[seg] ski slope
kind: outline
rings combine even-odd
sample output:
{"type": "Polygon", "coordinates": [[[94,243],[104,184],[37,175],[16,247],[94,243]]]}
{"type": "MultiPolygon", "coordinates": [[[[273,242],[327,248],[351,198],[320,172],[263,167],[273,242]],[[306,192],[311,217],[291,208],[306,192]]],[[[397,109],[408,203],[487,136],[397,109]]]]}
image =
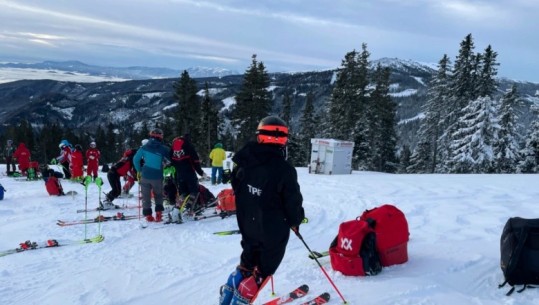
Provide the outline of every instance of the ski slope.
{"type": "MultiPolygon", "coordinates": [[[[348,277],[332,270],[327,257],[319,260],[349,304],[403,305],[430,304],[452,305],[459,304],[504,304],[539,305],[539,289],[532,289],[506,297],[509,287],[497,289],[503,278],[499,264],[500,253],[499,245],[502,228],[509,217],[539,218],[539,175],[401,175],[364,172],[331,176],[309,174],[306,168],[298,168],[299,181],[304,199],[304,206],[309,223],[300,226],[300,231],[311,250],[326,251],[336,234],[340,223],[355,218],[365,210],[387,203],[394,204],[405,213],[410,228],[409,261],[401,265],[384,268],[380,274],[370,277],[348,277]]],[[[241,235],[217,236],[212,232],[237,229],[235,217],[209,219],[177,225],[157,225],[141,230],[138,220],[60,227],[55,224],[58,219],[69,220],[84,218],[84,213],[76,213],[77,209],[97,207],[99,192],[95,185],[91,185],[86,196],[83,185],[63,180],[64,191],[76,190],[77,196],[52,197],[47,194],[43,181],[20,181],[0,175],[0,183],[7,189],[4,200],[0,202],[0,250],[10,249],[27,240],[42,241],[49,239],[77,240],[102,233],[106,239],[100,243],[37,250],[0,257],[0,304],[22,305],[45,304],[143,305],[147,304],[214,305],[218,304],[219,288],[239,262],[241,235]]],[[[303,243],[292,233],[284,260],[274,277],[275,293],[284,293],[304,283],[310,286],[310,298],[327,291],[332,295],[329,304],[343,303],[316,263],[310,259],[303,243]]],[[[260,294],[259,302],[272,299],[269,284],[260,294]]],[[[116,199],[115,204],[137,204],[136,196],[130,199],[116,199]]],[[[215,195],[229,185],[207,186],[215,195]]],[[[105,172],[100,174],[105,182],[102,192],[110,190],[105,172]]],[[[138,215],[138,209],[124,210],[125,215],[138,215]]],[[[98,212],[88,212],[87,218],[98,216],[98,212]]],[[[0,173],[5,173],[5,165],[0,165],[0,173]]],[[[111,215],[116,212],[106,211],[102,215],[111,215]]]]}

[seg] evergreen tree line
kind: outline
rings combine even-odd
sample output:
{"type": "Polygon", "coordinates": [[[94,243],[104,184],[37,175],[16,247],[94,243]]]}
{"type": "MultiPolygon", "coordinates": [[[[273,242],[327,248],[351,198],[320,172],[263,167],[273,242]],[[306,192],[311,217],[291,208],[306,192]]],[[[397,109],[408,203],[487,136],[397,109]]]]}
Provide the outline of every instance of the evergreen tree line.
{"type": "MultiPolygon", "coordinates": [[[[497,68],[497,54],[490,45],[481,53],[474,52],[474,43],[471,33],[461,42],[459,52],[452,66],[447,54],[439,61],[437,73],[429,84],[428,99],[423,110],[424,117],[418,132],[418,143],[412,153],[408,151],[402,154],[402,172],[419,173],[529,173],[538,171],[539,153],[539,123],[536,118],[524,136],[523,128],[518,122],[519,113],[518,109],[522,102],[518,94],[516,85],[512,87],[499,98],[495,98],[499,87],[496,82],[497,68]]],[[[531,109],[537,117],[537,109],[531,109]]]]}
{"type": "Polygon", "coordinates": [[[109,122],[105,129],[100,127],[93,133],[66,128],[55,123],[49,123],[38,129],[32,128],[31,124],[27,121],[23,120],[19,124],[8,127],[4,134],[0,135],[0,142],[4,144],[9,140],[13,140],[15,148],[21,143],[25,143],[31,153],[31,160],[37,161],[41,164],[50,162],[61,154],[59,145],[62,140],[66,139],[73,145],[80,144],[85,151],[89,147],[91,142],[96,142],[97,147],[101,153],[101,163],[112,163],[118,160],[127,148],[139,148],[142,139],[147,138],[149,131],[145,124],[141,129],[128,135],[126,130],[109,122]]]}
{"type": "Polygon", "coordinates": [[[306,99],[297,124],[292,124],[293,93],[285,91],[282,98],[282,107],[279,113],[272,113],[274,96],[269,90],[270,78],[264,64],[253,54],[251,63],[244,73],[242,84],[235,98],[235,104],[228,110],[219,112],[206,84],[201,92],[195,80],[185,70],[174,85],[174,96],[177,103],[173,111],[165,111],[165,117],[159,122],[143,122],[131,131],[111,123],[104,129],[99,128],[93,133],[68,130],[56,124],[47,125],[36,131],[26,121],[9,128],[0,140],[13,139],[15,143],[24,142],[30,147],[35,160],[46,162],[59,154],[58,144],[63,138],[86,149],[91,141],[95,141],[102,154],[102,162],[111,163],[118,159],[127,147],[137,148],[152,128],[162,128],[167,144],[178,136],[189,134],[205,166],[210,166],[208,156],[215,143],[221,142],[227,151],[236,151],[248,141],[254,139],[256,127],[261,119],[272,114],[279,115],[289,126],[288,160],[295,166],[306,166],[310,163],[311,138],[331,138],[354,142],[352,161],[353,169],[390,172],[437,173],[490,173],[537,172],[539,159],[539,120],[532,123],[526,137],[521,137],[522,127],[517,124],[519,97],[515,86],[496,101],[497,54],[489,45],[483,53],[474,53],[473,38],[470,33],[461,43],[459,53],[453,66],[446,54],[439,62],[437,73],[428,86],[428,100],[423,109],[423,117],[418,133],[418,143],[411,152],[408,145],[397,149],[396,118],[396,105],[389,96],[390,70],[379,65],[371,71],[367,45],[363,43],[361,52],[354,50],[346,54],[336,74],[333,90],[324,110],[314,108],[314,92],[307,92],[306,99]]]}

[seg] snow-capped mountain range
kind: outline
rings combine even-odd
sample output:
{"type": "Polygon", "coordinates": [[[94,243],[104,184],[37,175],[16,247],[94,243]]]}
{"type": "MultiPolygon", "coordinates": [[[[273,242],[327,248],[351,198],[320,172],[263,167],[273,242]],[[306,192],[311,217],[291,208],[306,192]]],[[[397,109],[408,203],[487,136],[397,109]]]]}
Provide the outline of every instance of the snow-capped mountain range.
{"type": "MultiPolygon", "coordinates": [[[[65,81],[95,82],[106,81],[119,81],[149,79],[172,78],[180,76],[183,70],[178,70],[166,68],[158,68],[137,66],[129,67],[105,67],[85,64],[79,61],[46,61],[38,63],[0,63],[0,83],[24,79],[49,79],[65,81]]],[[[205,77],[220,77],[228,75],[240,74],[239,72],[222,68],[196,67],[185,69],[192,78],[205,77]]]]}

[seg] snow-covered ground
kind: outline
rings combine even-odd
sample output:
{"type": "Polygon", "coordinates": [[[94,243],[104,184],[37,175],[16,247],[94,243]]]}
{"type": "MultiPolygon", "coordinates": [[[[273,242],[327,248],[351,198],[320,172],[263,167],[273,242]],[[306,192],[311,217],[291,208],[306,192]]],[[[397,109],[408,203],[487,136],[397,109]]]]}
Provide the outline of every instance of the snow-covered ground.
{"type": "MultiPolygon", "coordinates": [[[[513,304],[526,305],[539,304],[539,289],[530,289],[507,297],[508,286],[498,290],[497,285],[503,281],[499,263],[500,254],[499,245],[502,228],[509,217],[538,218],[539,175],[398,175],[356,171],[351,175],[328,176],[307,174],[307,168],[297,168],[308,222],[301,226],[300,231],[310,248],[319,251],[326,250],[337,232],[339,223],[355,218],[365,210],[390,202],[405,212],[410,228],[409,261],[401,265],[384,268],[380,274],[370,277],[348,277],[332,270],[328,258],[321,258],[320,262],[350,304],[405,305],[428,304],[513,304]]],[[[7,190],[4,201],[0,201],[0,250],[13,248],[25,240],[78,239],[98,234],[99,228],[106,239],[102,243],[37,250],[0,257],[0,304],[20,305],[41,304],[179,304],[184,305],[217,304],[219,287],[239,262],[240,235],[216,236],[213,232],[237,228],[235,218],[215,218],[175,225],[160,225],[140,230],[138,220],[63,227],[55,225],[57,219],[67,220],[84,218],[84,213],[76,213],[86,202],[83,186],[63,180],[64,190],[77,190],[77,196],[49,197],[42,181],[26,182],[0,175],[0,182],[7,190]]],[[[275,293],[284,293],[302,283],[310,285],[309,297],[327,290],[331,295],[330,305],[343,303],[316,263],[308,258],[305,246],[292,234],[284,260],[274,277],[275,293]]],[[[87,205],[96,208],[99,194],[96,186],[92,184],[88,190],[87,205]]],[[[269,284],[260,295],[259,302],[271,299],[269,284]]],[[[214,195],[230,185],[210,186],[214,195]]],[[[138,202],[136,198],[115,200],[117,204],[138,202]]],[[[103,191],[110,190],[105,174],[101,173],[105,181],[103,191]]],[[[138,210],[126,210],[124,214],[137,214],[138,210]]],[[[5,173],[5,165],[0,165],[0,173],[5,173]]],[[[94,217],[98,213],[92,212],[87,217],[94,217]]]]}

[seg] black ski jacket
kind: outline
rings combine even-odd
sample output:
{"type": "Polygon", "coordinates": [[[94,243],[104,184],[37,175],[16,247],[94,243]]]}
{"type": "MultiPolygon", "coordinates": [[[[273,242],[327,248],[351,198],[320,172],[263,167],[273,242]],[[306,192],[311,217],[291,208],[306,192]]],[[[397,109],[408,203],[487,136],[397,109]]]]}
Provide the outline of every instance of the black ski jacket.
{"type": "Polygon", "coordinates": [[[277,146],[250,142],[232,157],[236,165],[232,174],[232,186],[235,194],[238,226],[242,235],[242,246],[244,250],[242,254],[242,265],[247,268],[259,267],[265,276],[273,274],[282,260],[289,237],[291,227],[299,226],[304,218],[303,200],[297,180],[297,171],[285,159],[282,149],[277,146]]]}

